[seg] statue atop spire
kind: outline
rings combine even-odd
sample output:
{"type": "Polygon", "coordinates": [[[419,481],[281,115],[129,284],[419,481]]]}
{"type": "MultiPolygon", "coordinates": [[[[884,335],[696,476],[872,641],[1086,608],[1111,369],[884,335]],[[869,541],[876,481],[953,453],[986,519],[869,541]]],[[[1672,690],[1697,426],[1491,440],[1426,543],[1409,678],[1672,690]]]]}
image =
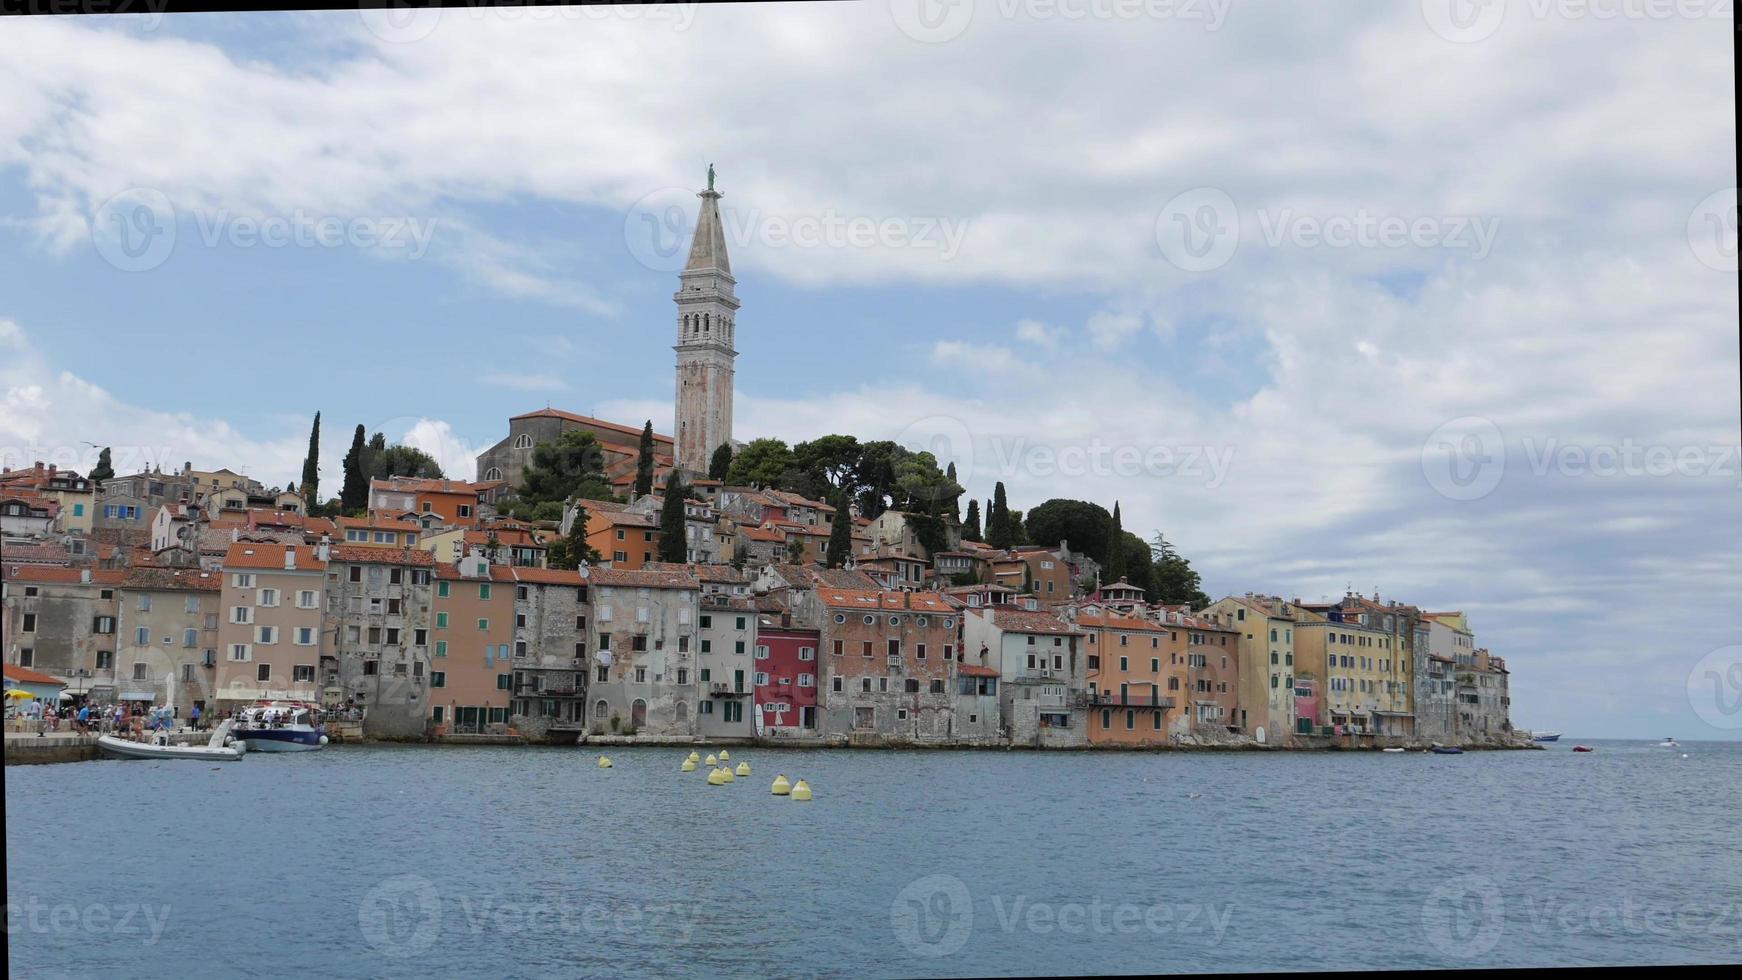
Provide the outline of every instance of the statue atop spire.
{"type": "Polygon", "coordinates": [[[715,169],[713,163],[709,162],[707,174],[708,191],[715,191],[715,169]]]}

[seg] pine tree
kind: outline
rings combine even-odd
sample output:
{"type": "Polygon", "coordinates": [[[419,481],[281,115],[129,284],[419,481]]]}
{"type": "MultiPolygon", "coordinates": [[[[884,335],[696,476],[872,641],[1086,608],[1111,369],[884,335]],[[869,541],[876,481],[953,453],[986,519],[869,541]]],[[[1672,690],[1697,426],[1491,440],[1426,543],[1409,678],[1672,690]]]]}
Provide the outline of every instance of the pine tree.
{"type": "Polygon", "coordinates": [[[964,522],[962,535],[964,539],[971,541],[982,541],[982,535],[980,519],[979,501],[973,498],[969,503],[966,517],[964,522]]]}
{"type": "Polygon", "coordinates": [[[647,420],[641,435],[637,462],[634,489],[636,497],[644,496],[652,492],[654,480],[654,437],[651,420],[647,420]]]}
{"type": "Polygon", "coordinates": [[[320,509],[319,490],[319,456],[320,412],[316,411],[309,439],[308,451],[302,466],[302,475],[300,484],[305,498],[308,514],[317,515],[320,509]]]}
{"type": "Polygon", "coordinates": [[[678,471],[674,469],[669,476],[665,487],[660,520],[660,538],[658,546],[658,557],[661,562],[683,563],[687,561],[687,543],[685,533],[685,502],[687,490],[678,471]]]}
{"type": "Polygon", "coordinates": [[[344,480],[340,497],[341,507],[346,514],[357,514],[367,509],[368,499],[368,483],[365,471],[366,461],[366,428],[360,424],[355,429],[352,445],[343,462],[344,480]]]}
{"type": "Polygon", "coordinates": [[[730,443],[722,443],[714,452],[710,460],[708,475],[709,479],[724,481],[730,469],[733,457],[732,449],[730,443]]]}
{"type": "Polygon", "coordinates": [[[851,554],[851,516],[845,493],[837,491],[834,502],[836,510],[832,526],[825,559],[828,568],[839,568],[845,565],[851,554]]]}
{"type": "Polygon", "coordinates": [[[105,447],[100,452],[98,460],[94,468],[89,472],[89,479],[94,483],[100,485],[105,481],[113,478],[115,474],[112,464],[112,455],[111,448],[105,447]]]}
{"type": "Polygon", "coordinates": [[[1102,578],[1103,583],[1115,583],[1126,577],[1126,547],[1119,504],[1116,500],[1111,519],[1111,528],[1102,578]]]}

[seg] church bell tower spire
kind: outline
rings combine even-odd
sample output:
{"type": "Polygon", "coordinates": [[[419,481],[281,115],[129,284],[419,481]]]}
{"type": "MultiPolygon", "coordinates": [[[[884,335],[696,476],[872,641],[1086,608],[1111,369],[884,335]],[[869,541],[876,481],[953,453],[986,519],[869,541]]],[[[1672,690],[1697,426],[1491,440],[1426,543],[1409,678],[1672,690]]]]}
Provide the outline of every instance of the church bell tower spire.
{"type": "Polygon", "coordinates": [[[718,203],[723,195],[714,188],[715,172],[710,163],[707,190],[698,193],[701,203],[691,249],[674,298],[678,308],[677,375],[675,449],[677,467],[692,473],[705,473],[713,453],[732,438],[732,418],[737,300],[718,203]]]}

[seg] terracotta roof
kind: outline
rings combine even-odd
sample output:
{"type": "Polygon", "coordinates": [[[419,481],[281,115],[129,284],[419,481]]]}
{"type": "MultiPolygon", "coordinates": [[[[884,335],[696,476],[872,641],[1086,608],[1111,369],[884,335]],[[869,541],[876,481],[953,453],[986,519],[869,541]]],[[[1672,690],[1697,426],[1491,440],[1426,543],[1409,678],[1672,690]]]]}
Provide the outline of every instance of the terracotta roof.
{"type": "Polygon", "coordinates": [[[990,608],[995,625],[1000,629],[1012,632],[1069,635],[1082,635],[1082,631],[1063,621],[1051,613],[1026,610],[1010,606],[1001,605],[990,608]]]}
{"type": "Polygon", "coordinates": [[[892,591],[823,588],[818,590],[818,596],[823,605],[834,608],[876,608],[888,610],[899,610],[904,609],[920,612],[946,613],[953,611],[938,594],[892,591]]]}
{"type": "Polygon", "coordinates": [[[48,584],[84,584],[113,586],[121,584],[125,573],[120,569],[80,568],[59,566],[6,564],[5,569],[5,581],[30,582],[48,584]],[[90,576],[90,582],[85,584],[82,577],[88,572],[90,576]]]}
{"type": "Polygon", "coordinates": [[[3,675],[6,680],[33,684],[65,686],[64,682],[53,676],[28,668],[11,664],[5,664],[3,668],[3,675]]]}
{"type": "Polygon", "coordinates": [[[370,490],[380,489],[396,492],[464,494],[469,495],[476,494],[482,487],[478,484],[445,479],[417,478],[400,476],[386,479],[370,479],[370,490]]]}
{"type": "Polygon", "coordinates": [[[361,564],[388,564],[430,566],[436,564],[433,553],[427,550],[412,548],[396,548],[334,543],[329,548],[329,560],[361,564]]]}
{"type": "MultiPolygon", "coordinates": [[[[539,417],[558,418],[590,426],[619,432],[639,437],[643,431],[643,427],[633,427],[552,408],[535,411],[511,417],[509,421],[539,417]]],[[[653,436],[656,444],[663,442],[669,445],[674,443],[673,437],[655,432],[653,436]]]]}
{"type": "Polygon", "coordinates": [[[964,663],[958,663],[957,668],[957,673],[962,676],[989,677],[996,677],[1000,676],[999,670],[993,667],[964,663]]]}
{"type": "Polygon", "coordinates": [[[729,565],[645,562],[642,567],[646,570],[653,571],[687,573],[692,574],[701,582],[725,584],[748,584],[749,579],[748,575],[733,568],[729,565]]]}
{"type": "Polygon", "coordinates": [[[631,570],[598,567],[589,569],[589,579],[597,585],[615,587],[699,589],[699,582],[691,572],[631,570]]]}
{"type": "Polygon", "coordinates": [[[508,568],[514,581],[528,584],[578,586],[586,584],[589,580],[583,577],[578,569],[561,569],[515,566],[504,566],[508,568]]]}
{"type": "Polygon", "coordinates": [[[652,516],[630,511],[605,511],[595,512],[589,509],[589,518],[595,514],[609,526],[657,527],[657,523],[652,516]]]}
{"type": "Polygon", "coordinates": [[[66,566],[71,564],[72,556],[64,546],[48,543],[7,545],[4,549],[4,555],[7,563],[22,563],[66,566]]]}
{"type": "Polygon", "coordinates": [[[230,544],[223,561],[224,569],[252,569],[264,571],[324,571],[326,563],[317,559],[313,546],[267,542],[235,542],[230,544]],[[296,567],[292,569],[285,568],[285,556],[287,551],[294,551],[296,567]]]}
{"type": "Polygon", "coordinates": [[[1169,632],[1163,626],[1145,619],[1109,612],[1098,615],[1079,615],[1077,621],[1079,626],[1089,628],[1139,632],[1169,632]]]}
{"type": "Polygon", "coordinates": [[[217,572],[155,566],[134,566],[125,570],[124,587],[129,589],[150,590],[206,591],[220,591],[223,577],[217,572]]]}

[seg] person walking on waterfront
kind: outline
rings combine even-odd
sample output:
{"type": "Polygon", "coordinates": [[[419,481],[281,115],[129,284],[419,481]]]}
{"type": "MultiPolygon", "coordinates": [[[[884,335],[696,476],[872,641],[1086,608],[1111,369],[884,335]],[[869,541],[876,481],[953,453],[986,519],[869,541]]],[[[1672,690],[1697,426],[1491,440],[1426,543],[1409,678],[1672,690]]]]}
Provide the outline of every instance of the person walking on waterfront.
{"type": "Polygon", "coordinates": [[[196,731],[200,730],[201,708],[197,702],[190,708],[190,727],[196,731]]]}
{"type": "Polygon", "coordinates": [[[88,706],[81,706],[78,711],[75,717],[75,730],[80,734],[88,734],[88,727],[90,719],[90,711],[88,706]]]}

